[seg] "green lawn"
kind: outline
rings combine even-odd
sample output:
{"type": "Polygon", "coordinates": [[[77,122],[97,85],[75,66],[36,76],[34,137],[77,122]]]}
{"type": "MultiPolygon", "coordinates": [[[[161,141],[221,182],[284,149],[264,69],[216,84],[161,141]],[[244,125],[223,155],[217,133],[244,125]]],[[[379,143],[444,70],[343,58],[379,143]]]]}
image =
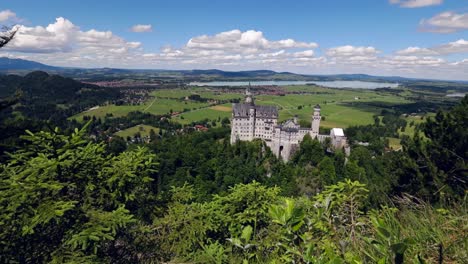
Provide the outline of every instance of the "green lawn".
{"type": "MultiPolygon", "coordinates": [[[[283,121],[297,115],[302,120],[310,121],[314,106],[320,103],[324,119],[320,124],[327,128],[369,124],[373,123],[373,115],[380,113],[382,108],[365,105],[369,102],[376,102],[392,104],[398,104],[411,103],[400,96],[371,90],[349,89],[335,89],[303,85],[305,86],[288,86],[283,89],[291,91],[300,92],[304,94],[289,94],[285,96],[265,95],[259,95],[255,96],[256,103],[260,105],[275,105],[279,107],[279,120],[283,121]]],[[[191,111],[173,117],[173,120],[184,124],[205,119],[215,120],[231,116],[231,104],[227,103],[214,108],[207,103],[180,100],[192,94],[197,94],[204,98],[223,100],[243,98],[242,93],[221,93],[205,87],[193,87],[181,89],[166,89],[156,90],[151,93],[155,97],[149,100],[142,105],[134,106],[120,106],[110,105],[83,112],[72,117],[81,120],[84,115],[103,117],[110,112],[114,116],[122,116],[132,111],[141,111],[156,114],[165,114],[171,112],[181,112],[184,108],[191,111]]],[[[407,133],[411,133],[410,127],[407,133]]]]}
{"type": "Polygon", "coordinates": [[[149,134],[152,128],[157,134],[159,132],[159,128],[147,125],[136,125],[138,126],[131,127],[120,131],[115,133],[115,135],[125,138],[128,136],[132,137],[138,132],[140,132],[141,136],[149,136],[149,134]]]}
{"type": "MultiPolygon", "coordinates": [[[[414,136],[415,129],[415,125],[425,122],[428,117],[432,117],[435,116],[435,113],[427,113],[429,114],[414,116],[409,116],[404,119],[407,121],[407,126],[405,127],[405,131],[401,131],[401,129],[400,129],[399,133],[400,137],[402,135],[407,135],[411,137],[414,136]],[[409,125],[411,124],[412,121],[414,124],[413,126],[409,125]],[[423,119],[420,118],[423,117],[423,119]]],[[[423,136],[425,135],[421,132],[420,134],[423,136]]]]}
{"type": "Polygon", "coordinates": [[[173,98],[177,99],[184,98],[193,94],[197,94],[204,98],[222,100],[239,99],[243,98],[243,95],[238,93],[220,93],[212,90],[208,88],[196,87],[192,87],[185,89],[164,89],[153,91],[151,94],[154,96],[165,98],[173,98]]]}
{"type": "Polygon", "coordinates": [[[141,105],[132,106],[128,105],[120,105],[122,106],[111,105],[101,106],[95,109],[85,111],[76,115],[71,117],[82,121],[83,116],[90,116],[103,117],[107,114],[111,114],[114,116],[123,116],[133,111],[137,111],[148,112],[155,115],[166,114],[170,112],[171,109],[174,112],[179,112],[184,110],[182,109],[190,109],[190,110],[209,106],[209,103],[204,103],[189,101],[185,101],[173,99],[162,99],[157,97],[148,101],[141,105]]]}
{"type": "Polygon", "coordinates": [[[183,124],[187,124],[192,122],[202,120],[207,118],[211,120],[217,121],[218,119],[222,119],[226,117],[229,118],[231,117],[231,112],[222,111],[216,110],[212,108],[205,108],[203,109],[197,110],[185,113],[183,113],[178,116],[171,118],[175,121],[183,124]]]}
{"type": "Polygon", "coordinates": [[[400,143],[400,139],[396,138],[388,138],[389,142],[389,147],[394,150],[398,150],[402,147],[400,143]]]}
{"type": "Polygon", "coordinates": [[[409,103],[409,101],[394,95],[384,94],[371,90],[332,89],[310,86],[293,86],[287,89],[304,92],[311,92],[304,94],[289,94],[285,96],[278,96],[262,95],[257,97],[257,104],[277,105],[280,109],[280,121],[292,118],[295,114],[300,119],[310,121],[314,106],[320,103],[322,116],[326,119],[321,122],[321,126],[329,128],[338,127],[347,127],[353,125],[363,125],[373,123],[373,115],[380,113],[381,108],[368,106],[362,104],[367,102],[398,103],[409,103]]]}

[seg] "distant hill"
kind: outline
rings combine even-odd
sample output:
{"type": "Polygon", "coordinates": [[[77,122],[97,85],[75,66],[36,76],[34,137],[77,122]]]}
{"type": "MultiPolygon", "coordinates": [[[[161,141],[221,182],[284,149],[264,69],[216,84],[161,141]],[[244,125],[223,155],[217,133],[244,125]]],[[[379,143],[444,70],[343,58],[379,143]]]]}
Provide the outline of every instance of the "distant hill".
{"type": "Polygon", "coordinates": [[[29,117],[33,116],[40,119],[46,120],[52,117],[57,118],[67,117],[82,111],[87,108],[101,104],[107,101],[112,101],[118,99],[120,95],[118,90],[80,82],[73,79],[54,74],[50,74],[43,71],[33,71],[23,76],[13,75],[0,75],[0,98],[5,97],[12,97],[15,93],[19,95],[18,104],[6,111],[0,112],[0,120],[3,114],[8,114],[8,112],[13,110],[25,116],[29,117]]]}
{"type": "MultiPolygon", "coordinates": [[[[288,72],[278,72],[270,70],[228,71],[213,69],[175,70],[153,69],[129,69],[107,68],[69,68],[52,66],[28,60],[0,57],[0,73],[10,73],[24,75],[32,71],[39,70],[68,77],[76,78],[80,80],[95,81],[105,81],[131,78],[142,79],[162,79],[171,80],[179,82],[202,81],[244,81],[267,80],[273,80],[278,81],[282,80],[289,81],[293,80],[302,81],[333,81],[337,80],[350,81],[354,80],[365,81],[390,82],[406,83],[410,82],[413,83],[417,81],[432,82],[439,80],[433,80],[413,78],[408,78],[396,76],[375,76],[364,74],[346,74],[324,75],[317,75],[299,74],[288,72]]],[[[466,81],[440,81],[443,82],[452,82],[468,84],[466,81]]]]}
{"type": "Polygon", "coordinates": [[[5,57],[0,57],[0,69],[1,71],[10,70],[57,70],[60,68],[32,61],[20,59],[13,59],[5,57]]]}

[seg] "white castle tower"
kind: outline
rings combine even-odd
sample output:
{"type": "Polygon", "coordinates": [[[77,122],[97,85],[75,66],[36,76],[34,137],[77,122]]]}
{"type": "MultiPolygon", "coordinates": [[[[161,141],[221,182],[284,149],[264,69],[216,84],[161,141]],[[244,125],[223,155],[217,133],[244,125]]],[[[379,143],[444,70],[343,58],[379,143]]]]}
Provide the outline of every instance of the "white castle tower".
{"type": "Polygon", "coordinates": [[[311,131],[311,137],[314,138],[318,137],[321,118],[320,111],[321,109],[319,105],[318,104],[314,106],[314,110],[312,118],[311,131]]]}
{"type": "Polygon", "coordinates": [[[253,96],[251,92],[251,86],[249,81],[249,86],[247,88],[245,92],[245,102],[246,104],[250,104],[253,105],[254,103],[253,96]]]}
{"type": "Polygon", "coordinates": [[[250,83],[245,92],[245,102],[241,103],[233,104],[231,124],[231,143],[234,144],[237,140],[246,141],[251,141],[257,138],[267,141],[271,141],[272,137],[273,129],[277,124],[278,114],[278,109],[274,106],[269,106],[255,105],[253,95],[250,88],[250,83]]]}

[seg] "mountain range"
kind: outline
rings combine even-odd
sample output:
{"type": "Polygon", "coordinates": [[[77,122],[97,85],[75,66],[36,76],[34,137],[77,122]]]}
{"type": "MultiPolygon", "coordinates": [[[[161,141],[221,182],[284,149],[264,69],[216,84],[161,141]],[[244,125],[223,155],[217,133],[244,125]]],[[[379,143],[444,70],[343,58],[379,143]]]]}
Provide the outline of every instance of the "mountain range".
{"type": "MultiPolygon", "coordinates": [[[[135,77],[161,78],[174,79],[182,79],[185,81],[211,81],[218,80],[229,81],[250,80],[248,81],[261,80],[289,80],[326,81],[343,80],[348,81],[352,80],[369,81],[392,82],[402,83],[420,81],[439,81],[435,80],[408,78],[397,76],[375,76],[364,74],[345,74],[323,75],[315,75],[299,74],[288,72],[279,72],[268,70],[230,71],[226,71],[215,69],[199,70],[201,69],[187,70],[142,69],[93,68],[73,68],[52,66],[33,61],[21,59],[15,59],[4,57],[0,57],[0,73],[24,75],[32,71],[39,70],[84,80],[111,80],[135,77]]],[[[467,81],[447,81],[467,84],[467,81]]]]}

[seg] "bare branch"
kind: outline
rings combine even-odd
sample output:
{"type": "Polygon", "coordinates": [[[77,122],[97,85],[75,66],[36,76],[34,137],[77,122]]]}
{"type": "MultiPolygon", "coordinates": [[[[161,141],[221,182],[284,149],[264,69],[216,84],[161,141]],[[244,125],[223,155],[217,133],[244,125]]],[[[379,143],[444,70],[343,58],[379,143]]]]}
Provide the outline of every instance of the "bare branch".
{"type": "Polygon", "coordinates": [[[7,44],[13,39],[19,28],[20,27],[7,28],[9,27],[4,27],[3,27],[1,32],[0,30],[0,48],[4,47],[7,44]]]}

